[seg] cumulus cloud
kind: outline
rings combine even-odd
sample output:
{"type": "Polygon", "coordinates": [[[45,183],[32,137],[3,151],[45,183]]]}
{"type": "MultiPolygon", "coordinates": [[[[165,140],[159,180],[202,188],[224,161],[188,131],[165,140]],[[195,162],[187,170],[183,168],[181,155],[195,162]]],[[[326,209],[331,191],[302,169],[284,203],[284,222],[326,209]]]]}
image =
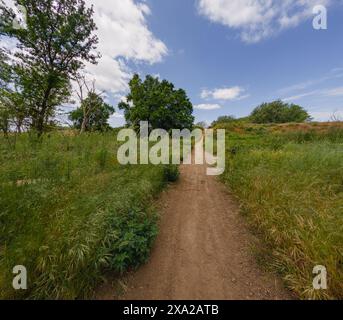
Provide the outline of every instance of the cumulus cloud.
{"type": "MultiPolygon", "coordinates": [[[[86,70],[89,80],[96,79],[96,86],[99,91],[105,91],[115,96],[117,93],[126,91],[128,81],[131,77],[131,73],[127,63],[130,61],[153,64],[161,61],[168,52],[166,45],[160,40],[159,41],[149,29],[147,22],[147,18],[151,13],[150,9],[144,1],[126,0],[85,0],[88,6],[94,6],[94,19],[98,29],[95,33],[99,36],[99,41],[97,49],[102,56],[97,65],[86,64],[86,70]]],[[[2,46],[13,50],[16,45],[16,41],[5,38],[1,38],[1,42],[2,46]]],[[[5,0],[6,4],[13,8],[14,4],[13,0],[5,0]]]]}
{"type": "Polygon", "coordinates": [[[205,99],[224,100],[240,100],[247,97],[249,95],[244,95],[245,89],[241,87],[237,86],[233,87],[225,88],[222,88],[211,90],[204,89],[201,93],[201,98],[205,99]]]}
{"type": "Polygon", "coordinates": [[[287,0],[283,1],[277,0],[197,0],[197,5],[199,13],[214,22],[219,23],[228,27],[239,30],[241,39],[245,42],[250,43],[255,43],[276,34],[285,29],[295,27],[308,18],[313,15],[313,8],[317,5],[322,5],[329,6],[333,0],[287,0]]]}
{"type": "Polygon", "coordinates": [[[200,105],[196,105],[195,104],[194,109],[201,110],[214,110],[221,109],[221,106],[218,104],[198,104],[200,105]]]}
{"type": "Polygon", "coordinates": [[[160,62],[168,52],[166,45],[161,40],[157,39],[149,29],[147,23],[147,16],[151,14],[150,9],[145,2],[139,2],[132,0],[85,0],[89,6],[94,5],[94,19],[98,28],[96,32],[99,38],[98,50],[103,56],[97,65],[87,65],[86,71],[97,80],[97,85],[98,89],[107,91],[113,94],[127,90],[127,83],[132,74],[127,66],[129,60],[151,64],[160,62]]]}

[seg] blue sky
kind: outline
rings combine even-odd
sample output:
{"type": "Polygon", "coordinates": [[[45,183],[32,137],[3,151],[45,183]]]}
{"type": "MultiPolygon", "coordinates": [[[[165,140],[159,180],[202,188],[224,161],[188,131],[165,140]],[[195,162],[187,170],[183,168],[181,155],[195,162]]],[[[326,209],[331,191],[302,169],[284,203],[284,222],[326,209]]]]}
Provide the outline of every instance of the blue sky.
{"type": "MultiPolygon", "coordinates": [[[[106,92],[107,99],[115,106],[128,92],[128,82],[134,73],[138,73],[143,77],[148,74],[157,75],[174,83],[176,87],[185,89],[195,107],[196,121],[204,121],[211,122],[221,115],[247,116],[258,104],[280,98],[306,107],[316,120],[329,120],[333,113],[343,118],[343,0],[150,0],[86,0],[88,5],[94,5],[94,18],[98,28],[97,32],[99,39],[98,49],[103,55],[97,66],[87,65],[85,71],[89,81],[95,79],[97,88],[106,92]],[[313,8],[317,5],[323,5],[327,11],[328,30],[314,30],[313,25],[313,8]]],[[[114,126],[120,126],[126,122],[119,110],[109,121],[114,126]]],[[[1,44],[11,48],[14,44],[6,39],[2,39],[1,44]]],[[[4,0],[9,4],[13,0],[4,0]]]]}
{"type": "Polygon", "coordinates": [[[194,105],[208,104],[222,106],[218,110],[194,110],[197,121],[214,121],[218,116],[231,114],[238,117],[248,115],[254,107],[262,102],[280,98],[290,102],[299,103],[310,111],[317,120],[328,120],[334,112],[342,114],[343,108],[343,5],[339,2],[328,7],[328,30],[315,30],[312,25],[314,15],[301,21],[297,26],[279,32],[255,43],[246,43],[240,36],[240,30],[211,21],[199,13],[196,1],[188,0],[150,0],[146,2],[152,11],[148,19],[148,25],[156,37],[164,42],[168,49],[168,53],[160,63],[150,65],[144,64],[137,64],[131,67],[142,74],[156,74],[173,82],[178,87],[185,88],[194,105]],[[239,87],[244,90],[237,99],[221,99],[220,95],[201,98],[201,92],[210,90],[239,87]]]}

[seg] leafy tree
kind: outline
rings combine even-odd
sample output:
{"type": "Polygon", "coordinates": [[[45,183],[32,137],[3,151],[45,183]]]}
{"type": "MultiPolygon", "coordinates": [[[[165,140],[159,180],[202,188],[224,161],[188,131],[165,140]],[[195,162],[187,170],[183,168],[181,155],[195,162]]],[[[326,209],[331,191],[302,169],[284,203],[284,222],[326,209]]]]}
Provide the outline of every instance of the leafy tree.
{"type": "Polygon", "coordinates": [[[253,123],[282,123],[295,122],[299,123],[311,120],[311,118],[307,111],[298,105],[286,103],[280,100],[269,103],[264,103],[259,106],[255,108],[250,117],[253,123]]]}
{"type": "Polygon", "coordinates": [[[140,121],[148,121],[152,129],[158,128],[167,130],[176,129],[192,128],[194,122],[193,111],[193,107],[184,90],[180,89],[176,90],[173,84],[165,80],[162,81],[149,75],[143,82],[137,73],[129,83],[130,92],[126,99],[128,102],[121,102],[118,107],[124,111],[127,123],[137,129],[140,121]]]}
{"type": "Polygon", "coordinates": [[[212,122],[211,126],[213,127],[219,124],[228,123],[230,123],[236,121],[236,118],[233,116],[220,116],[216,121],[212,122]]]}
{"type": "MultiPolygon", "coordinates": [[[[9,23],[3,23],[0,34],[6,36],[16,38],[18,50],[15,54],[17,61],[13,67],[16,77],[16,88],[21,93],[31,119],[31,126],[41,135],[50,119],[55,115],[56,107],[66,102],[70,96],[70,80],[77,75],[78,71],[84,66],[84,62],[96,63],[99,54],[94,53],[98,39],[93,33],[96,27],[92,17],[94,8],[87,8],[84,0],[16,0],[14,5],[26,7],[26,28],[15,28],[9,23]]],[[[16,15],[10,8],[0,5],[0,13],[5,21],[11,21],[16,15]]]]}
{"type": "Polygon", "coordinates": [[[18,93],[17,93],[13,87],[13,81],[14,77],[13,73],[13,69],[10,62],[8,57],[5,51],[0,49],[0,123],[0,129],[6,134],[10,131],[14,124],[17,128],[17,132],[20,132],[26,115],[24,108],[24,104],[22,100],[22,96],[18,93]]]}
{"type": "Polygon", "coordinates": [[[105,131],[109,129],[108,118],[116,111],[113,107],[103,101],[103,98],[91,91],[88,96],[82,103],[81,107],[71,112],[69,118],[73,123],[75,128],[86,131],[105,131]],[[86,115],[87,119],[85,122],[85,116],[86,115]],[[87,111],[85,114],[85,109],[87,111]]]}
{"type": "Polygon", "coordinates": [[[0,49],[0,90],[2,90],[7,89],[11,78],[11,68],[8,62],[8,58],[5,51],[1,48],[0,49]]]}

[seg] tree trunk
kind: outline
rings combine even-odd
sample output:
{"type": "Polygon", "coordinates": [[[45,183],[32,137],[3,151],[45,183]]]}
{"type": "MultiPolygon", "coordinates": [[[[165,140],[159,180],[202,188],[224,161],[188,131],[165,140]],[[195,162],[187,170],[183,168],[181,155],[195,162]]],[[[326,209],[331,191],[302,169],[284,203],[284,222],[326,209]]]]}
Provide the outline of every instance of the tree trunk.
{"type": "Polygon", "coordinates": [[[87,128],[87,122],[88,124],[87,116],[84,115],[82,123],[80,132],[81,134],[85,132],[87,128]]]}
{"type": "Polygon", "coordinates": [[[38,117],[35,122],[36,122],[36,124],[35,128],[37,132],[38,137],[40,137],[43,135],[44,131],[44,127],[46,115],[46,112],[48,108],[48,102],[52,88],[51,84],[50,83],[46,91],[45,92],[44,97],[42,102],[40,111],[38,113],[38,117]]]}

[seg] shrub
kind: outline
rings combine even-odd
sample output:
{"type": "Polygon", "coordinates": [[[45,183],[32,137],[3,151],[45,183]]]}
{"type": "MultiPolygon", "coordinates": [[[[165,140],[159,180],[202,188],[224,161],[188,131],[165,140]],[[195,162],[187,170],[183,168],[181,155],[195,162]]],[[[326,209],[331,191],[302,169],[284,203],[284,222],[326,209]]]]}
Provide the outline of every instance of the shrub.
{"type": "Polygon", "coordinates": [[[284,103],[283,101],[279,100],[269,103],[264,103],[253,110],[253,111],[250,117],[252,122],[257,124],[270,123],[285,123],[292,122],[301,123],[307,121],[311,119],[310,115],[301,107],[297,105],[284,103]]]}
{"type": "Polygon", "coordinates": [[[164,168],[164,174],[167,181],[172,182],[176,182],[178,179],[180,174],[179,169],[180,168],[176,165],[166,165],[164,168]]]}

